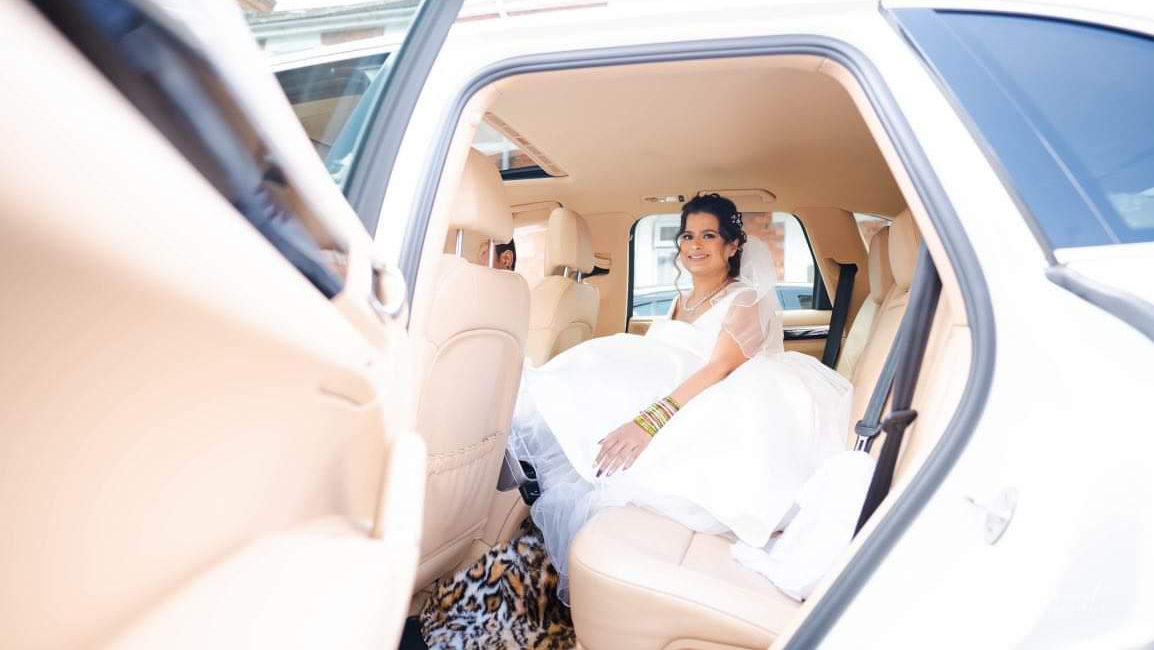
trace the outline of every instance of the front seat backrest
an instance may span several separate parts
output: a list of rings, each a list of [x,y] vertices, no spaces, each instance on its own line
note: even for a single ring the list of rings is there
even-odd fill
[[[868,279],[870,291],[858,312],[847,336],[835,370],[852,381],[854,369],[861,354],[872,333],[878,310],[894,282],[889,259],[889,231],[888,227],[876,232],[870,241],[868,260]]]
[[[594,260],[591,233],[583,217],[574,211],[564,208],[553,209],[549,219],[545,260],[545,279],[534,288],[532,295],[527,357],[534,366],[539,366],[561,352],[592,337],[599,311],[599,293],[596,287],[583,282],[583,276],[594,269]]]
[[[518,274],[472,263],[461,254],[441,255],[426,317],[414,320],[411,332],[417,363],[418,391],[415,426],[426,442],[429,451],[423,534],[416,586],[422,587],[455,567],[482,532],[493,498],[520,379],[528,321],[529,293],[526,281]],[[512,238],[512,213],[497,167],[478,151],[471,149],[450,218],[450,234],[461,241],[466,232],[501,243]]]

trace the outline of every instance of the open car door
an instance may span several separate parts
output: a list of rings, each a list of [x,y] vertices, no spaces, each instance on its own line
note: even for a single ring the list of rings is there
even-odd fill
[[[69,648],[396,647],[407,610],[421,534],[425,454],[419,434],[404,429],[405,282],[373,261],[371,239],[315,154],[271,75],[236,6],[231,3],[46,0],[37,4],[16,0],[0,7],[0,74],[6,93],[0,131],[8,161],[0,172],[0,294],[8,306],[1,321],[0,512],[7,531],[0,539],[0,648]],[[415,3],[413,30],[388,69],[373,128],[402,132],[412,105],[387,96],[413,99],[460,5],[459,1]]]

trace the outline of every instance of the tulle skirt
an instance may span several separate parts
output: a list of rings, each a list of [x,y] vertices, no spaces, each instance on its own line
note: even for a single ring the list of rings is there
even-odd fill
[[[651,442],[630,469],[596,478],[593,466],[600,440],[655,400],[670,393],[705,362],[689,350],[645,337],[620,335],[591,340],[560,355],[541,368],[524,370],[509,446],[516,456],[533,464],[542,490],[530,513],[544,535],[547,551],[561,574],[560,595],[568,603],[568,564],[570,543],[582,526],[604,507],[630,505],[651,509],[701,533],[730,533],[752,547],[763,547],[789,511],[801,486],[825,459],[846,446],[852,387],[847,380],[805,354],[788,352],[756,356],[685,405]]]

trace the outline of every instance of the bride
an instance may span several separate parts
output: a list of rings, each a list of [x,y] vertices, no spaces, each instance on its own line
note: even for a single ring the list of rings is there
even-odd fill
[[[539,368],[525,368],[510,438],[513,454],[533,464],[542,493],[530,512],[544,536],[547,551],[560,574],[560,596],[568,602],[568,554],[570,543],[584,523],[606,506],[634,505],[654,510],[702,533],[730,533],[750,547],[761,548],[782,525],[800,488],[824,460],[844,447],[852,388],[846,380],[808,355],[785,351],[774,262],[765,243],[747,238],[735,203],[714,193],[692,199],[682,207],[677,260],[693,277],[693,290],[678,300],[670,319],[655,322],[645,336],[623,334],[593,339],[563,352]]]

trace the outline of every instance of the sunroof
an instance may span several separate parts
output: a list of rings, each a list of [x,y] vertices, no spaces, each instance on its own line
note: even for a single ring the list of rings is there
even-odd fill
[[[558,175],[558,170],[550,170],[545,168],[526,152],[519,143],[504,134],[486,120],[480,123],[472,146],[494,161],[501,172],[502,178],[506,180],[542,178]],[[540,157],[541,153],[534,149],[535,154]],[[505,128],[510,128],[503,123],[499,123]],[[498,119],[494,115],[488,119]],[[533,149],[529,143],[528,148]]]
[[[498,131],[486,122],[482,121],[478,128],[473,146],[495,162],[502,173],[530,169],[540,170],[544,175],[544,170],[513,141]]]

